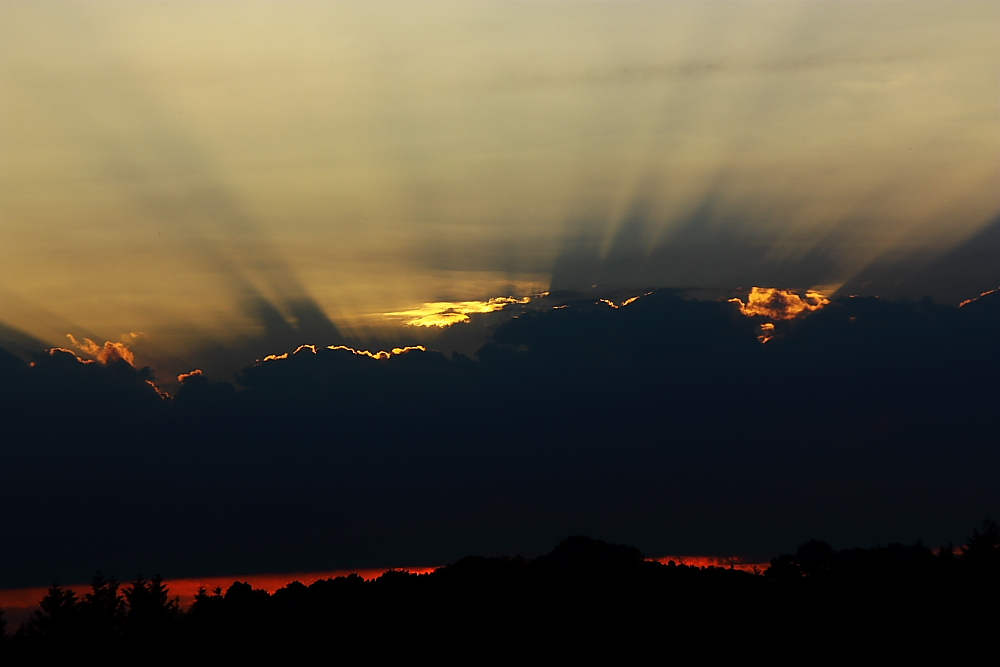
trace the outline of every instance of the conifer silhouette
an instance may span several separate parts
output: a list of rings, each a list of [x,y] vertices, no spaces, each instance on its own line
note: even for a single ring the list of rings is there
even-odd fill
[[[119,583],[113,578],[105,580],[101,572],[97,572],[91,583],[91,592],[85,594],[79,604],[81,619],[84,630],[91,638],[98,640],[116,636],[121,634],[125,619],[125,601],[119,590]]]
[[[1000,565],[1000,526],[994,519],[986,518],[983,523],[982,532],[975,528],[967,543],[961,550],[964,558],[972,567],[984,567]]]
[[[66,643],[76,638],[80,631],[78,602],[74,591],[66,589],[54,584],[40,602],[40,609],[34,612],[28,620],[22,627],[21,631],[27,638],[43,640],[47,643],[55,645]]]
[[[147,581],[139,576],[134,583],[124,589],[124,594],[128,608],[125,624],[125,631],[128,636],[135,638],[144,638],[161,637],[169,634],[176,629],[176,625],[180,618],[179,598],[170,599],[169,592],[160,574]]]

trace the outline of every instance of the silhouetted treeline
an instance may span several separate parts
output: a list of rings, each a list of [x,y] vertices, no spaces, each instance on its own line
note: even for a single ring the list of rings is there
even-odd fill
[[[733,569],[665,564],[646,560],[638,549],[583,537],[569,537],[548,554],[534,559],[468,557],[424,575],[392,570],[369,582],[354,574],[304,585],[294,581],[272,594],[237,581],[226,590],[200,591],[188,610],[182,612],[158,577],[123,586],[97,575],[91,591],[78,598],[73,591],[52,587],[31,619],[5,641],[9,652],[27,653],[61,647],[101,646],[105,651],[128,645],[155,647],[162,652],[234,647],[321,646],[337,653],[352,645],[372,657],[434,649],[441,651],[473,649],[486,657],[540,645],[570,653],[617,646],[623,652],[669,640],[675,648],[711,640],[697,650],[741,649],[741,642],[762,642],[774,649],[805,646],[828,653],[869,642],[900,654],[902,641],[912,650],[951,647],[993,630],[1000,617],[1000,528],[989,520],[960,549],[945,548],[935,552],[920,543],[838,551],[817,539],[801,545],[795,553],[776,557],[762,576]]]
[[[248,366],[233,379],[187,374],[172,399],[159,396],[148,372],[119,359],[85,364],[68,351],[37,354],[30,364],[0,350],[0,503],[19,510],[0,514],[0,586],[42,585],[52,576],[80,582],[99,567],[118,572],[175,572],[275,571],[368,563],[438,563],[455,553],[536,553],[569,532],[606,535],[662,553],[788,550],[807,537],[803,525],[835,542],[911,541],[921,534],[936,544],[963,539],[950,531],[1000,507],[995,409],[1000,401],[1000,291],[957,308],[933,303],[845,297],[801,318],[776,321],[767,344],[759,342],[761,319],[744,316],[733,302],[690,300],[661,289],[620,308],[587,299],[550,300],[559,307],[524,314],[502,325],[475,357],[414,351],[381,359],[325,347],[341,340],[307,340],[316,346]]]

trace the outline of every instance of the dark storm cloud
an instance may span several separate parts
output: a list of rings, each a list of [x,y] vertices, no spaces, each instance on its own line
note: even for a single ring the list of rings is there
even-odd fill
[[[874,298],[840,298],[800,318],[772,321],[743,315],[735,302],[686,300],[662,289],[624,305],[586,299],[522,314],[502,325],[474,359],[416,350],[374,357],[351,349],[306,348],[246,367],[235,384],[213,382],[204,372],[187,374],[172,400],[161,398],[144,372],[120,360],[86,363],[58,349],[27,364],[9,353],[0,358],[3,423],[2,503],[22,509],[0,518],[8,542],[0,559],[4,586],[88,577],[97,566],[118,572],[162,571],[177,575],[437,563],[471,551],[536,553],[566,534],[589,533],[640,545],[649,553],[780,551],[818,534],[843,545],[922,537],[933,543],[962,539],[967,525],[1000,506],[993,473],[999,461],[993,421],[1000,364],[994,338],[1000,322],[996,291],[957,309],[926,302],[896,303]],[[774,325],[766,345],[758,340],[762,324]]]

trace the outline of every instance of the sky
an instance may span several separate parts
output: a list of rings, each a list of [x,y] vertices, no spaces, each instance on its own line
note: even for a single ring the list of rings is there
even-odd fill
[[[141,333],[140,357],[171,375],[211,362],[209,350],[241,348],[256,358],[304,343],[414,342],[420,333],[388,315],[439,302],[463,302],[560,290],[668,287],[727,291],[754,285],[901,296],[957,303],[995,285],[967,284],[968,262],[916,285],[883,279],[903,262],[912,275],[997,223],[1000,173],[997,6],[990,2],[739,2],[591,2],[243,3],[237,12],[229,2],[137,2],[7,3],[3,4],[0,205],[0,317],[5,327],[57,346],[70,334],[112,340]],[[267,317],[301,332],[297,340],[272,339]],[[995,265],[980,269],[997,283]]]
[[[0,420],[9,436],[0,446],[0,505],[17,510],[1,517],[0,588],[85,580],[97,569],[179,578],[442,564],[469,554],[540,554],[571,533],[635,544],[648,553],[769,556],[816,536],[843,547],[924,537],[935,545],[961,539],[1000,505],[995,483],[996,338],[1000,261],[1000,7],[994,2],[740,1],[732,2],[43,2],[0,3]]]

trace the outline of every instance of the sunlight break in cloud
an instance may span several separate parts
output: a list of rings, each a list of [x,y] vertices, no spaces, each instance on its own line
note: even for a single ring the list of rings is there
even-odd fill
[[[739,305],[741,313],[749,317],[754,316],[761,316],[777,320],[786,320],[793,319],[801,314],[818,310],[829,303],[828,299],[818,292],[812,290],[806,291],[804,298],[792,291],[773,288],[763,288],[754,286],[751,290],[746,303],[737,298],[728,300]]]
[[[454,324],[469,322],[469,314],[489,313],[499,311],[511,304],[527,304],[530,300],[530,296],[519,299],[512,297],[497,297],[484,301],[442,302],[424,303],[421,308],[411,310],[385,313],[385,317],[396,318],[405,318],[404,322],[407,326],[430,327],[448,327]]]
[[[605,298],[600,299],[595,303],[603,303],[609,307],[617,309],[621,307],[625,307],[641,298],[643,296],[647,296],[653,292],[647,292],[641,295],[631,297],[622,301],[620,305],[616,305],[613,301]]]

